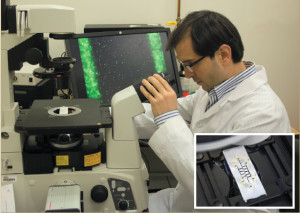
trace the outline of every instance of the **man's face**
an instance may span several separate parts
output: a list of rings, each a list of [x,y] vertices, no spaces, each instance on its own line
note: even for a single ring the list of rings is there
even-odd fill
[[[190,72],[186,67],[185,70],[185,78],[191,78],[206,91],[209,92],[215,86],[223,82],[226,78],[225,72],[222,68],[221,63],[218,56],[218,51],[216,51],[214,58],[206,57],[191,67],[194,72]],[[177,55],[177,59],[185,65],[189,65],[194,62],[201,58],[202,56],[197,55],[194,51],[192,46],[192,42],[191,38],[188,33],[178,44],[175,48]]]

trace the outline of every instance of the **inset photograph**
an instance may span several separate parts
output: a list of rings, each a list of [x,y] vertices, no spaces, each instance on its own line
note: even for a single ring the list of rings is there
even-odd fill
[[[241,209],[295,209],[295,189],[299,190],[299,182],[295,188],[295,138],[294,134],[267,135],[268,134],[229,134],[219,135],[195,134],[196,151],[195,155],[196,167],[194,177],[195,184],[194,197],[194,209],[200,209],[215,208],[230,209],[234,208]]]

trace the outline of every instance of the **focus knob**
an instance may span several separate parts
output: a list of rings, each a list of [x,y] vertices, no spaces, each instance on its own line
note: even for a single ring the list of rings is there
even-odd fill
[[[93,201],[98,202],[102,202],[106,200],[108,196],[108,191],[106,187],[102,185],[97,185],[93,187],[91,191],[91,197]]]
[[[122,201],[119,201],[118,205],[121,210],[126,210],[128,207],[128,202],[124,200],[120,200]]]
[[[31,65],[35,65],[41,62],[43,58],[43,54],[41,50],[37,48],[31,48],[25,52],[25,58],[26,62],[30,63]]]

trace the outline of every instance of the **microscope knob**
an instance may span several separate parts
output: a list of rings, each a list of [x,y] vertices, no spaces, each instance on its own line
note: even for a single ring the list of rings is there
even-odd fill
[[[120,201],[119,201],[118,205],[121,210],[126,210],[128,207],[129,206],[127,201],[126,200],[122,200]]]
[[[91,197],[93,201],[98,202],[102,202],[106,200],[108,196],[108,191],[106,187],[102,185],[97,185],[93,187],[91,191]]]
[[[26,62],[31,63],[29,64],[35,65],[41,62],[43,58],[43,54],[41,50],[37,48],[31,48],[25,52],[25,58]]]
[[[70,138],[69,137],[68,135],[64,134],[65,135],[61,135],[60,138],[60,143],[63,144],[67,144],[68,143]]]

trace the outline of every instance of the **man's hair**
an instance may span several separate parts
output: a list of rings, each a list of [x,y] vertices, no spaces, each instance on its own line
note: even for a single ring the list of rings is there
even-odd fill
[[[201,56],[208,56],[212,58],[214,57],[214,54],[222,44],[226,44],[230,46],[232,51],[232,58],[234,63],[240,62],[242,60],[243,54],[244,49],[242,41],[238,31],[234,25],[224,16],[216,12],[205,10],[200,11],[192,12],[185,17],[182,22],[170,35],[166,49],[169,50],[175,48],[178,44],[184,37],[189,31],[192,41],[193,48],[195,53]]]

